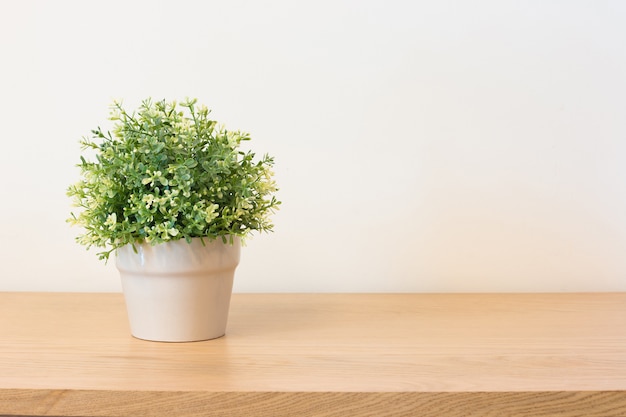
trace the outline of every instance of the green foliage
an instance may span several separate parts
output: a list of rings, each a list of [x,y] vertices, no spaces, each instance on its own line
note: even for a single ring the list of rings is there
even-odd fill
[[[115,122],[112,134],[98,128],[92,131],[92,139],[84,138],[80,141],[83,150],[96,156],[92,161],[80,156],[81,180],[69,187],[67,193],[73,200],[74,205],[81,208],[78,214],[72,213],[68,222],[84,227],[85,233],[77,237],[77,241],[88,249],[93,246],[107,249],[97,255],[102,259],[107,259],[114,250],[124,245],[145,242],[154,244],[181,239],[190,241],[192,237],[223,238],[236,235],[244,238],[252,231],[270,231],[273,226],[269,219],[280,203],[273,195],[277,188],[272,178],[273,157],[265,156],[257,160],[254,153],[241,151],[239,144],[250,139],[247,133],[227,130],[209,118],[209,110],[204,106],[196,106],[197,99],[193,99],[180,103],[146,99],[135,113],[127,113],[119,102],[113,102],[109,119]]]

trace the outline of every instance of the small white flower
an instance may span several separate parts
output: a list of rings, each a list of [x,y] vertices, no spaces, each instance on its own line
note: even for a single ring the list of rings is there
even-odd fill
[[[109,230],[114,230],[115,227],[117,223],[117,218],[116,213],[109,214],[109,215],[104,223],[106,227],[107,225]]]

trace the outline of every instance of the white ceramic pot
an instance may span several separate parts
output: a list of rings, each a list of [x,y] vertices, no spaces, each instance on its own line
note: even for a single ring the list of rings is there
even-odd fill
[[[204,246],[200,238],[194,238],[190,244],[183,239],[152,246],[148,244],[135,245],[136,253],[130,244],[117,250],[116,265],[120,273],[132,335],[140,339],[168,342],[181,342],[206,340],[220,337],[225,334],[235,269],[240,260],[240,239],[234,236],[234,242],[224,244],[221,239],[211,241],[204,239]]]

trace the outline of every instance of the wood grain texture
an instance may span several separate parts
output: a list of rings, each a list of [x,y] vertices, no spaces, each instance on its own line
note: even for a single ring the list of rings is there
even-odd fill
[[[5,407],[11,415],[66,416],[99,416],[103,417],[124,416],[148,417],[157,416],[198,416],[227,417],[242,416],[303,417],[343,417],[348,416],[371,417],[389,416],[424,417],[515,417],[522,416],[545,417],[622,417],[626,415],[626,392],[552,392],[442,393],[393,392],[377,393],[319,392],[248,392],[239,393],[227,392],[157,392],[135,391],[106,392],[100,391],[40,391],[10,390],[0,392],[0,401],[16,405]],[[36,400],[29,406],[24,406],[26,400]]]
[[[226,337],[211,341],[179,344],[141,341],[130,337],[121,294],[0,293],[0,415],[146,416],[167,415],[377,416],[381,415],[460,416],[626,416],[626,294],[234,294]]]

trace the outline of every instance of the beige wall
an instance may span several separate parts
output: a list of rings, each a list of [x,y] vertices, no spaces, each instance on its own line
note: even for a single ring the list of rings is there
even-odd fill
[[[106,126],[107,105],[114,98],[123,98],[130,106],[147,96],[171,99],[194,95],[213,109],[213,115],[229,127],[252,132],[254,150],[274,154],[283,208],[275,218],[276,233],[249,240],[236,279],[235,291],[626,291],[626,62],[626,3],[619,1],[476,1],[203,1],[27,1],[0,2],[0,175],[1,179],[0,290],[118,291],[120,287],[113,262],[106,266],[72,241],[77,232],[64,223],[70,209],[64,189],[77,178],[78,139],[98,125]]]

